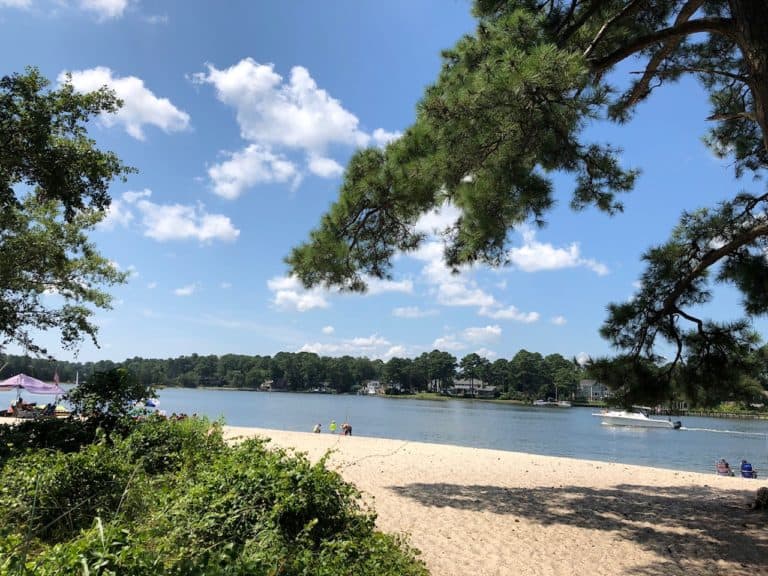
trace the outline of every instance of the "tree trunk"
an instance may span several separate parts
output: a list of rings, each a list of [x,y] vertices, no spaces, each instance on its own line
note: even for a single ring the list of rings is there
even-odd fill
[[[768,153],[768,3],[763,0],[729,0],[730,8],[739,39],[739,43],[750,73],[750,88],[753,96],[755,109],[755,118],[761,128],[764,148]]]

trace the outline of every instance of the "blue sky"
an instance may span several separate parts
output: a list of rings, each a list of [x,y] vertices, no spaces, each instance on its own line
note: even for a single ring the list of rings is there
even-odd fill
[[[87,91],[108,83],[126,103],[119,115],[96,122],[91,133],[101,147],[113,150],[140,173],[112,186],[113,206],[108,219],[92,236],[104,254],[131,275],[129,283],[114,290],[115,309],[98,313],[101,349],[85,342],[77,357],[82,360],[230,353],[257,354],[309,350],[325,355],[414,356],[437,347],[459,356],[476,351],[491,359],[512,356],[519,350],[593,356],[611,352],[598,333],[608,303],[629,299],[641,272],[641,252],[666,239],[682,210],[711,205],[741,189],[754,192],[759,183],[735,182],[727,161],[716,159],[702,144],[708,112],[705,94],[692,79],[658,92],[628,126],[597,124],[587,129],[593,139],[622,146],[625,165],[643,169],[636,190],[625,198],[626,213],[610,218],[591,209],[579,214],[569,211],[570,181],[557,176],[557,205],[543,231],[522,227],[512,234],[511,266],[501,270],[474,268],[452,278],[439,261],[440,245],[432,241],[417,253],[398,257],[392,282],[375,282],[365,296],[303,289],[288,275],[283,259],[305,237],[336,196],[343,165],[357,146],[384,144],[410,124],[424,87],[436,78],[441,52],[474,27],[468,0],[360,2],[355,0],[273,2],[178,0],[0,0],[0,50],[3,75],[35,65],[55,83],[70,71],[76,88]],[[718,319],[738,315],[738,296],[722,289],[708,312]],[[58,350],[56,333],[38,337],[61,360],[73,359],[73,353]],[[426,229],[451,219],[448,209],[421,222]]]

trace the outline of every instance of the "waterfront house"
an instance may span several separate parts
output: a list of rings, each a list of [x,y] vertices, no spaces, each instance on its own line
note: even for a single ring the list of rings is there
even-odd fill
[[[383,394],[384,388],[380,381],[376,380],[371,380],[364,382],[362,393],[366,395],[376,395]]]
[[[496,386],[490,386],[479,380],[456,380],[453,385],[447,389],[447,394],[454,397],[477,398],[494,398],[500,395]]]
[[[584,379],[579,382],[578,391],[579,389],[578,395],[590,402],[599,402],[603,401],[610,396],[610,391],[607,386],[595,380],[588,379]]]

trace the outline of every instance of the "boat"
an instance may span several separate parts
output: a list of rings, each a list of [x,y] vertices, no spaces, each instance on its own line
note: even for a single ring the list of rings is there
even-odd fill
[[[533,405],[539,407],[548,407],[565,408],[569,408],[572,406],[571,402],[564,400],[558,400],[558,394],[557,387],[555,387],[555,399],[549,398],[545,400],[540,399],[533,401]]]
[[[541,399],[533,401],[533,405],[539,407],[548,407],[569,408],[571,407],[571,403],[567,401],[560,401],[548,399],[549,400],[539,400]]]
[[[645,407],[634,407],[630,410],[605,410],[599,413],[592,414],[601,418],[604,425],[670,429],[680,429],[683,424],[679,421],[673,421],[670,419],[650,418],[648,414],[649,409]]]

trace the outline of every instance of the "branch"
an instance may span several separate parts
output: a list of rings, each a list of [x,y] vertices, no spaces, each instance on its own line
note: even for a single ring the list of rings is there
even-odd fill
[[[583,54],[585,58],[589,58],[589,57],[597,45],[602,39],[609,28],[615,23],[638,9],[645,0],[632,0],[619,12],[605,22]]]
[[[584,10],[573,24],[563,31],[560,43],[561,46],[591,17],[603,6],[606,4],[606,0],[594,0],[589,7]]]
[[[742,112],[731,114],[715,114],[705,118],[710,121],[724,121],[742,119],[746,119],[751,120],[757,122],[757,119],[754,113],[749,112]]]
[[[664,301],[660,309],[653,315],[652,322],[669,313],[678,312],[685,316],[679,309],[676,304],[677,300],[682,294],[693,282],[697,278],[708,268],[725,256],[729,255],[739,248],[751,242],[759,237],[768,235],[768,222],[765,222],[747,231],[716,250],[713,250],[706,254],[696,266],[680,281],[672,292]]]
[[[659,50],[655,53],[648,63],[645,72],[642,77],[634,87],[627,102],[627,106],[632,106],[648,94],[650,81],[656,74],[657,69],[662,63],[679,45],[683,37],[673,37],[663,44]],[[690,19],[699,7],[703,4],[704,0],[689,0],[681,9],[675,21],[675,26],[679,26]]]
[[[691,20],[681,24],[659,30],[653,33],[638,37],[629,43],[622,46],[610,54],[592,62],[591,66],[594,71],[601,72],[607,69],[630,56],[648,47],[672,38],[678,38],[692,34],[708,32],[714,34],[718,34],[737,41],[738,37],[732,18],[708,17],[695,20]]]
[[[750,78],[746,75],[738,74],[722,70],[699,67],[683,66],[676,67],[666,67],[659,71],[658,69],[654,74],[655,76],[660,77],[677,74],[684,72],[717,75],[722,76],[746,83]],[[631,71],[628,73],[637,75],[646,73],[646,71]]]

